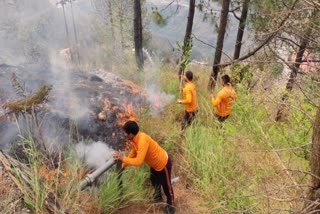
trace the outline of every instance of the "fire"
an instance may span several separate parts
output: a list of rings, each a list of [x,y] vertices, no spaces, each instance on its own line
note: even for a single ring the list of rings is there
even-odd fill
[[[140,92],[139,88],[132,82],[127,80],[122,80],[123,85],[128,86],[126,87],[130,88],[131,93],[134,94],[139,94]]]
[[[122,126],[126,121],[130,120],[134,121],[138,121],[138,120],[133,109],[133,103],[129,103],[125,101],[120,107],[115,105],[112,105],[108,98],[104,98],[103,101],[104,105],[102,111],[98,113],[97,117],[98,117],[99,120],[101,120],[105,121],[107,118],[107,112],[110,111],[116,113],[117,118],[116,125]],[[111,136],[114,137],[114,136],[115,135]]]
[[[106,98],[104,98],[104,105],[103,110],[106,111],[110,109],[111,105],[110,101]]]
[[[138,120],[133,110],[133,105],[132,103],[128,103],[126,102],[122,104],[122,106],[124,110],[123,114],[122,112],[118,112],[117,115],[117,116],[119,120],[119,125],[121,125],[121,126],[126,122],[130,120],[133,121],[138,121]]]
[[[161,105],[160,98],[158,95],[159,94],[154,94],[156,93],[152,94],[152,98],[153,96],[152,101],[152,105],[154,109],[161,109]]]
[[[62,170],[58,168],[58,169],[51,169],[44,165],[41,165],[39,169],[39,173],[41,178],[45,181],[49,183],[50,182],[55,181],[53,180],[57,179],[59,184],[64,184],[66,181],[67,177],[67,173]]]

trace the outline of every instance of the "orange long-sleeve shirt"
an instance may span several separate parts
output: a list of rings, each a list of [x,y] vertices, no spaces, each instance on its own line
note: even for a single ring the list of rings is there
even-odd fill
[[[181,104],[184,104],[186,112],[194,112],[197,108],[198,106],[196,93],[195,84],[194,86],[193,82],[188,82],[185,85],[184,89],[183,87],[183,99],[181,100]]]
[[[226,116],[230,114],[231,110],[231,105],[232,101],[236,99],[237,97],[236,93],[232,87],[230,86],[225,86],[219,92],[216,99],[213,98],[211,99],[212,105],[216,107],[216,111],[215,113],[220,116]]]
[[[166,165],[168,160],[168,156],[165,150],[154,140],[148,135],[142,132],[138,132],[136,136],[133,138],[132,143],[132,148],[128,155],[129,156],[122,159],[123,167],[127,165],[139,166],[144,162],[157,171],[161,171],[165,166]]]

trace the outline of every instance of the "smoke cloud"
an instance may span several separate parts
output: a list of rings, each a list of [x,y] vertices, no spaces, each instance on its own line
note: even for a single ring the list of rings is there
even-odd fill
[[[99,142],[95,142],[88,144],[82,142],[76,145],[76,152],[79,158],[80,159],[84,161],[86,165],[90,168],[97,168],[107,161],[112,158],[112,149],[108,147],[105,143],[98,141]]]

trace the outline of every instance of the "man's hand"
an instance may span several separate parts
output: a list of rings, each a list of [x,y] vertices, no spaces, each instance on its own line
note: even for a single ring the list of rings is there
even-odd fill
[[[177,101],[178,104],[181,104],[181,100],[179,98]]]
[[[117,160],[122,160],[124,156],[124,154],[120,151],[114,151],[113,154],[112,153],[114,159]]]
[[[210,94],[210,99],[214,98],[213,94]]]

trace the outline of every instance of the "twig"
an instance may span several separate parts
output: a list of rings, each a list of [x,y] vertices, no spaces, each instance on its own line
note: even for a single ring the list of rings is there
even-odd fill
[[[283,168],[283,169],[294,184],[299,187],[298,183],[297,183],[287,169],[287,168],[284,164],[281,158],[279,153],[278,152],[274,152],[274,153],[278,159],[280,163]],[[266,136],[263,130],[262,131],[262,127],[257,123],[259,122],[255,121],[257,126],[259,127],[261,132],[264,135],[262,136]],[[268,142],[268,141],[267,139],[267,144],[273,149],[274,149],[272,145]]]

